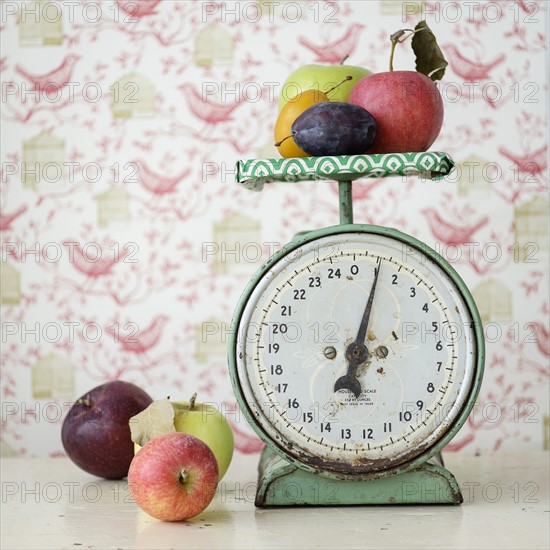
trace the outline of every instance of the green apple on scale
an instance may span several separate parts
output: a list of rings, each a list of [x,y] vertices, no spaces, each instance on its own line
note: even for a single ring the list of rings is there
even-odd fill
[[[330,98],[331,101],[342,102],[346,102],[351,91],[355,84],[363,77],[371,74],[371,71],[365,68],[357,66],[345,65],[347,55],[340,64],[332,65],[308,64],[300,67],[290,74],[283,85],[279,99],[279,111],[294,97],[298,96],[302,92],[313,89],[322,92],[326,92],[330,89],[335,87],[338,83],[342,83],[334,91]],[[348,75],[352,77],[349,81],[341,82],[347,79]]]

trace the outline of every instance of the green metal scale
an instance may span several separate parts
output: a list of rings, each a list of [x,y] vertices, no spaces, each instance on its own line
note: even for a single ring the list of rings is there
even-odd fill
[[[242,161],[237,164],[237,182],[257,191],[269,182],[332,179],[339,181],[340,225],[301,233],[263,265],[245,288],[233,317],[229,353],[229,368],[235,395],[249,423],[266,445],[260,460],[256,506],[446,503],[459,504],[463,499],[456,478],[443,465],[440,452],[465,423],[479,391],[484,365],[484,341],[481,321],[472,296],[459,275],[442,257],[421,241],[394,229],[371,225],[354,224],[351,192],[353,179],[418,174],[437,179],[453,170],[453,162],[445,153],[427,153]]]

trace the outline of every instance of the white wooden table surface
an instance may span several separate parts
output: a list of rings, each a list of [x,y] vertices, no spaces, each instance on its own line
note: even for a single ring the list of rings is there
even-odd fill
[[[144,514],[132,500],[125,481],[114,482],[97,479],[78,469],[68,459],[1,459],[1,484],[2,488],[0,549],[81,549],[248,548],[329,548],[333,549],[374,548],[440,549],[491,548],[546,549],[550,548],[549,453],[542,453],[520,457],[497,453],[479,457],[452,454],[445,456],[446,465],[456,476],[466,499],[462,506],[413,506],[256,509],[253,504],[258,456],[236,456],[212,503],[202,514],[185,523],[163,523]]]

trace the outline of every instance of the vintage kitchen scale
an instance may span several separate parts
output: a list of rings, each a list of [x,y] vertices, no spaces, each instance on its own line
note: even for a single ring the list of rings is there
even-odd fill
[[[462,503],[462,496],[456,479],[443,465],[440,452],[464,424],[479,392],[484,364],[484,344],[481,320],[469,290],[454,269],[429,246],[395,229],[353,223],[351,183],[357,178],[420,175],[439,180],[453,170],[453,160],[443,152],[412,153],[238,161],[236,181],[252,190],[261,190],[264,184],[277,181],[334,180],[339,181],[340,225],[301,233],[271,257],[253,277],[242,294],[233,318],[229,351],[229,367],[234,391],[247,420],[266,445],[260,460],[256,506],[445,503]]]

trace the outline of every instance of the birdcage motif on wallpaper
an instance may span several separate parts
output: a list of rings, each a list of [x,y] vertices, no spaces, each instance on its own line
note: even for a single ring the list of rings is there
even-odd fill
[[[14,266],[7,262],[0,262],[0,303],[4,305],[18,305],[20,302],[20,273]]]
[[[64,186],[66,178],[65,161],[65,140],[54,136],[46,132],[41,133],[29,139],[23,143],[22,164],[21,175],[23,187],[35,189],[39,186],[42,188],[53,188],[57,189]]]
[[[194,53],[194,60],[196,65],[200,67],[211,67],[214,65],[228,65],[232,63],[234,55],[234,45],[232,36],[228,31],[216,22],[210,24],[198,31],[195,38]]]
[[[155,113],[155,87],[152,81],[147,77],[134,71],[123,76],[110,87],[111,95],[111,109],[113,118],[120,118],[124,119],[137,118],[145,118],[152,117]]]
[[[414,15],[418,15],[424,12],[424,0],[380,0],[379,4],[380,6],[380,11],[382,15],[395,16]]]
[[[195,327],[195,358],[198,363],[205,363],[210,359],[224,357],[227,355],[227,323],[215,318],[210,318]]]
[[[38,0],[33,2],[27,2],[22,4],[19,16],[19,45],[23,47],[48,46],[55,46],[63,44],[63,11],[61,3],[53,2],[49,0]]]
[[[458,165],[458,173],[460,174],[458,182],[458,195],[465,196],[472,193],[490,193],[491,188],[489,181],[493,176],[487,173],[488,165],[489,167],[491,162],[474,154],[468,157]]]
[[[15,457],[19,454],[13,449],[13,447],[6,442],[3,438],[0,438],[0,456],[6,458],[10,458]]]
[[[289,21],[297,20],[306,15],[309,8],[311,13],[319,8],[316,6],[308,6],[309,0],[279,0],[278,4],[270,0],[260,0],[251,4],[250,6],[243,6],[242,18],[246,21],[251,22],[256,22],[257,16],[254,7],[255,3],[258,7],[259,15],[267,18],[281,16],[284,20]],[[326,9],[327,16],[333,11]],[[337,5],[333,9],[338,10]],[[320,6],[321,11],[324,6]],[[336,15],[337,11],[333,14]]]
[[[213,239],[216,246],[214,257],[214,274],[223,275],[230,273],[239,273],[250,274],[255,270],[262,259],[260,240],[261,232],[261,226],[260,222],[247,217],[239,213],[233,213],[214,225],[213,232]]]
[[[508,287],[501,282],[491,278],[479,284],[472,293],[480,314],[481,320],[483,324],[494,322],[506,322],[512,319],[512,293]]]
[[[547,200],[540,196],[532,198],[532,200],[516,209],[514,214],[515,224],[515,238],[518,256],[519,261],[531,262],[534,263],[540,261],[540,255],[548,251],[548,211],[549,205]]]
[[[40,357],[32,367],[32,392],[33,398],[39,399],[48,398],[69,397],[74,395],[74,369],[70,362],[64,357],[55,353],[51,353]]]
[[[130,205],[130,195],[125,189],[118,187],[111,187],[96,197],[97,207],[97,223],[100,228],[105,228],[123,222],[127,222],[131,220]]]

